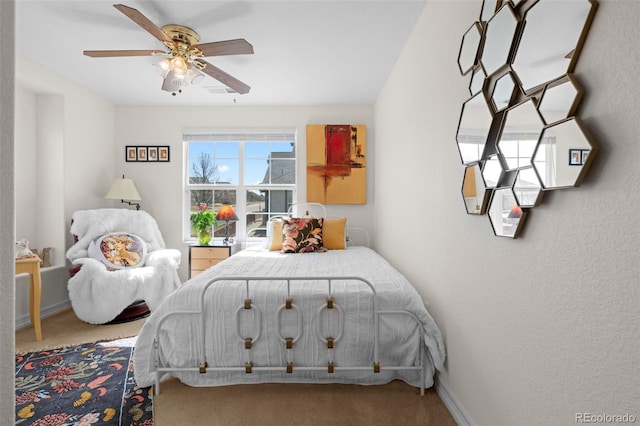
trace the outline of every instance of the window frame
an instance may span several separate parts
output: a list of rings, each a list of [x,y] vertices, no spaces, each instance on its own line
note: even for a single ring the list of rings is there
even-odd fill
[[[264,189],[269,190],[292,190],[292,200],[296,200],[300,180],[298,170],[298,150],[297,130],[293,128],[270,129],[250,128],[237,130],[219,129],[201,131],[183,130],[183,173],[182,234],[184,242],[191,244],[196,243],[196,238],[191,235],[191,225],[190,221],[191,207],[190,190],[236,190],[236,201],[233,205],[240,220],[236,221],[236,233],[234,240],[248,243],[264,241],[266,237],[247,237],[246,221],[247,215],[246,209],[247,197],[247,191]],[[289,142],[294,144],[293,150],[295,154],[292,159],[295,172],[294,184],[248,184],[244,182],[245,161],[254,158],[245,158],[245,149],[244,144],[248,142]],[[239,146],[238,159],[238,184],[224,183],[194,184],[190,183],[190,163],[189,146],[190,142],[238,142]],[[264,212],[271,216],[280,214],[280,213]],[[217,241],[221,238],[215,238],[211,241]]]

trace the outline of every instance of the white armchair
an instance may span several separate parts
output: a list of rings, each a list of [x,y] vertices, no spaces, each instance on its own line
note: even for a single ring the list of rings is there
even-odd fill
[[[145,211],[121,209],[97,209],[76,211],[73,215],[70,231],[76,240],[75,244],[67,250],[66,257],[73,264],[71,277],[68,282],[68,289],[72,307],[79,319],[92,324],[103,324],[112,321],[129,306],[135,302],[144,301],[150,310],[155,310],[169,293],[173,292],[181,283],[177,271],[181,260],[181,251],[167,248],[155,219]],[[140,256],[133,256],[141,262],[132,267],[128,262],[109,263],[115,261],[109,257],[109,248],[103,242],[108,234],[125,234],[132,237],[141,247]],[[112,254],[125,249],[121,247],[110,247]]]

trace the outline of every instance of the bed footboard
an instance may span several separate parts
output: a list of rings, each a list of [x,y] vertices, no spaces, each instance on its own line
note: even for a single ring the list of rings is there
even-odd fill
[[[162,377],[166,374],[186,372],[205,374],[214,374],[218,372],[242,372],[246,374],[259,374],[263,372],[282,372],[288,375],[298,371],[321,372],[331,375],[343,371],[379,373],[385,370],[393,371],[412,370],[419,372],[421,378],[420,391],[424,396],[426,386],[427,354],[422,338],[423,325],[416,314],[403,310],[380,310],[378,297],[373,284],[364,278],[353,276],[314,277],[215,277],[204,286],[198,303],[199,309],[170,312],[159,318],[155,327],[153,345],[155,384],[154,392],[159,395]],[[210,332],[214,326],[207,318],[207,290],[223,281],[244,287],[243,292],[246,296],[238,306],[234,317],[226,319],[235,322],[235,332],[238,346],[244,355],[244,363],[232,366],[214,366],[206,348],[215,333]],[[371,312],[372,357],[365,363],[357,365],[342,365],[334,361],[334,352],[338,345],[349,345],[344,332],[346,314],[343,307],[334,296],[334,285],[337,281],[355,283],[370,293],[371,306],[367,312]],[[197,349],[198,365],[182,367],[171,366],[163,357],[160,342],[164,322],[174,318],[195,320],[199,325],[200,340]],[[414,337],[419,356],[408,365],[393,365],[380,361],[380,318],[402,316],[416,323]],[[286,355],[279,365],[253,365],[252,351],[257,343],[266,338],[263,332],[263,320],[268,315],[275,319],[275,341],[269,342],[270,345],[280,345]],[[292,352],[303,335],[317,340],[318,346],[327,347],[327,365],[300,365],[293,362]],[[270,312],[250,297],[252,287],[265,281],[286,283],[286,297],[282,304]],[[326,296],[322,293],[323,301],[311,312],[303,312],[292,296],[291,285],[302,281],[314,286],[316,299],[319,286],[326,286]],[[314,321],[302,321],[305,314],[312,317]],[[253,323],[246,325],[249,312]],[[296,294],[297,299],[306,296]]]

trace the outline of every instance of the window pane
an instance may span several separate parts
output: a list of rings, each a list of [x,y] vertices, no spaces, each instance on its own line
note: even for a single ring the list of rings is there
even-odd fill
[[[211,211],[215,211],[213,204],[213,191],[209,190],[190,190],[190,209],[189,216],[194,213],[199,211],[199,207],[201,203],[205,203],[207,206],[207,210]],[[196,234],[193,232],[193,229],[190,229],[190,236],[195,238]]]
[[[246,221],[247,237],[261,237],[266,236],[266,229],[268,221],[271,216],[286,214],[292,203],[293,194],[293,190],[247,190]]]
[[[295,162],[290,159],[286,159],[272,158],[270,164],[269,171],[270,169],[270,183],[275,184],[295,184]]]
[[[189,181],[193,184],[204,184],[213,183],[215,178],[215,168],[213,160],[210,154],[205,153],[200,156],[195,158],[190,158],[189,171]]]
[[[267,233],[267,226],[269,215],[263,214],[248,213],[246,218],[247,228],[247,237],[266,237]]]
[[[267,211],[266,208],[264,191],[254,190],[248,190],[246,196],[247,202],[246,211],[247,213],[258,212],[263,212]]]
[[[293,143],[289,142],[245,142],[244,180],[246,185],[269,184],[295,184],[295,153]]]
[[[200,203],[205,203],[211,210],[213,203],[213,191],[209,190],[190,190],[190,212],[195,212],[199,211],[199,207]]]
[[[244,181],[246,185],[269,184],[268,165],[268,161],[265,159],[254,160],[253,158],[249,160],[245,160],[244,165]]]
[[[191,158],[196,158],[206,154],[213,157],[214,149],[214,142],[189,142],[189,152]]]
[[[215,183],[222,184],[232,184],[237,185],[239,182],[239,160],[235,159],[217,159],[215,166],[215,174],[216,178]]]
[[[211,142],[193,142],[189,144],[189,179],[190,183],[198,184],[209,183],[213,182],[213,175],[212,162],[214,148],[214,144]]]
[[[216,158],[239,158],[239,142],[215,142],[215,154]]]
[[[292,204],[293,194],[293,190],[273,190],[268,192],[268,197],[269,211],[272,213],[287,213],[289,208]]]
[[[217,189],[213,191],[214,195],[214,208],[216,212],[219,210],[223,203],[227,203],[232,205],[235,210],[237,203],[237,193],[235,189]]]
[[[294,144],[291,142],[274,142],[271,144],[271,148],[272,152],[289,153],[293,153],[294,151]]]
[[[267,142],[245,142],[245,158],[251,158],[268,159],[270,152],[270,144]]]

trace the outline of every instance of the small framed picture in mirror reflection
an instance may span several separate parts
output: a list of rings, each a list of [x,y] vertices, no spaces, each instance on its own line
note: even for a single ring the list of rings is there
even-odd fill
[[[569,149],[569,165],[576,165],[578,166],[583,164],[582,161],[582,150],[578,149]]]

